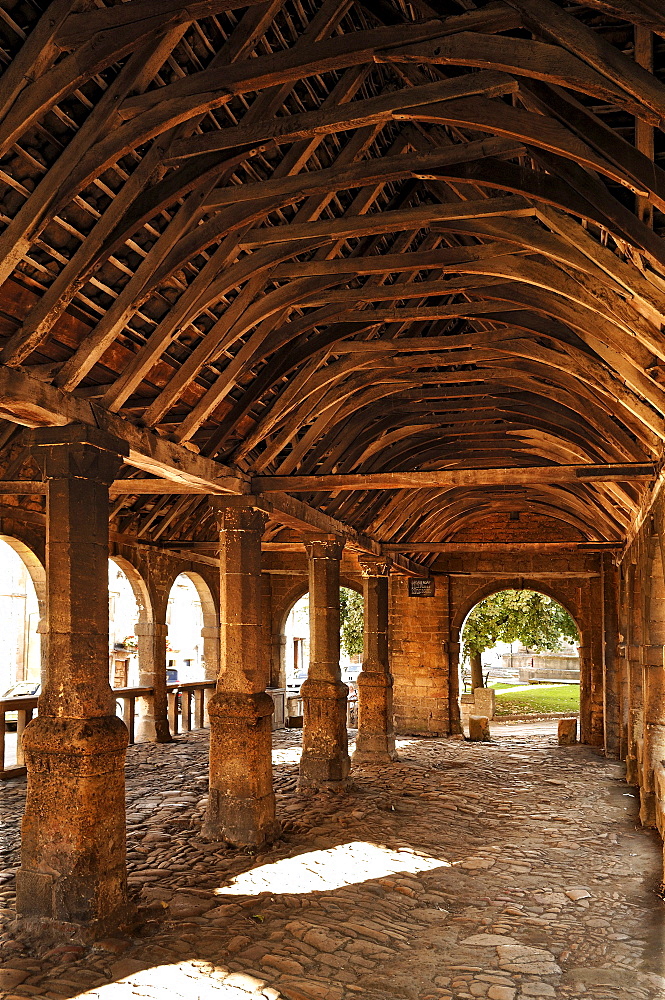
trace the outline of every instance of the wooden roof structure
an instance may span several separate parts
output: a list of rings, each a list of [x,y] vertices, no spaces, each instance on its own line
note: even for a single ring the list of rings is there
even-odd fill
[[[278,540],[289,525],[342,531],[362,548],[450,543],[487,518],[525,514],[554,540],[621,543],[643,515],[659,482],[665,426],[665,8],[656,0],[165,0],[4,0],[0,9],[0,414],[0,493],[40,493],[21,435],[23,426],[80,422],[106,427],[129,442],[129,460],[114,490],[113,522],[129,538],[189,544],[214,537],[205,493],[260,494],[271,513],[269,539]]]

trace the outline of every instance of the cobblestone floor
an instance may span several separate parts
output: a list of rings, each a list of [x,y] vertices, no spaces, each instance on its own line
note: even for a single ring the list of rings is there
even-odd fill
[[[299,735],[285,731],[275,734],[275,778],[284,835],[271,849],[254,855],[201,841],[199,834],[205,804],[207,733],[190,734],[167,747],[139,744],[128,753],[127,785],[130,886],[139,901],[152,907],[136,938],[106,940],[88,951],[72,945],[39,952],[12,938],[13,875],[18,861],[18,829],[25,782],[9,781],[0,790],[5,825],[3,861],[7,866],[0,889],[1,997],[161,998],[165,1000],[355,1000],[424,1000],[578,998],[588,1000],[654,1000],[665,997],[665,906],[657,894],[661,848],[655,835],[636,826],[636,800],[622,779],[624,768],[583,747],[558,748],[552,722],[528,726],[496,726],[490,745],[431,739],[400,740],[400,762],[392,766],[356,769],[350,794],[301,797],[296,792]]]

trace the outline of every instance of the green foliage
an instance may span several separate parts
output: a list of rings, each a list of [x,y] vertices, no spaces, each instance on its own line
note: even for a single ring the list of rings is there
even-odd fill
[[[466,658],[473,652],[482,653],[485,649],[492,648],[499,642],[511,643],[517,641],[535,651],[560,649],[563,638],[576,642],[579,638],[578,631],[572,618],[562,606],[545,595],[528,590],[504,590],[481,601],[472,611],[465,622],[463,634],[463,654]]]
[[[364,630],[363,615],[363,597],[354,590],[342,587],[340,591],[340,636],[342,649],[349,655],[362,654],[363,650],[363,634]]]

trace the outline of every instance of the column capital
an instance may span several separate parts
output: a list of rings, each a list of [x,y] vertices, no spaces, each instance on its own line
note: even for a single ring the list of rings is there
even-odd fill
[[[209,497],[210,506],[217,512],[217,526],[219,530],[253,530],[263,532],[269,516],[267,511],[258,507],[248,505],[238,506],[228,505],[223,497]]]
[[[303,541],[307,555],[309,559],[318,558],[338,560],[341,559],[345,541],[342,537],[331,535],[313,535],[307,534],[303,536]]]
[[[363,577],[387,577],[390,573],[393,561],[390,557],[384,556],[376,556],[364,553],[358,555],[358,560]]]
[[[60,479],[72,477],[97,481],[109,485],[114,481],[124,459],[129,453],[129,447],[126,442],[93,426],[71,424],[63,427],[37,428],[25,434],[26,444],[35,460],[42,470],[46,479]]]
[[[164,623],[150,621],[146,622],[139,621],[135,625],[135,633],[137,637],[168,637],[168,626]]]

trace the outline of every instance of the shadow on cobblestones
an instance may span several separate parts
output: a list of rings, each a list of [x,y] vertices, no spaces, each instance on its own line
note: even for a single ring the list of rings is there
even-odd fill
[[[7,997],[116,999],[128,997],[320,1000],[446,1000],[479,997],[498,1000],[557,997],[590,1000],[654,1000],[665,996],[663,973],[663,903],[654,890],[661,876],[659,839],[636,826],[636,801],[623,779],[623,767],[584,747],[558,748],[552,723],[496,726],[494,741],[481,745],[441,739],[400,739],[398,764],[354,769],[354,785],[347,794],[302,796],[296,792],[299,734],[285,730],[274,735],[275,783],[284,836],[268,850],[248,853],[205,842],[200,836],[207,784],[207,732],[192,733],[168,746],[138,745],[129,750],[127,765],[128,857],[131,890],[147,916],[137,937],[102,941],[91,950],[66,945],[41,954],[12,936],[13,877],[18,861],[18,830],[25,782],[8,782],[1,790],[6,827],[1,905],[4,924],[0,993]]]

